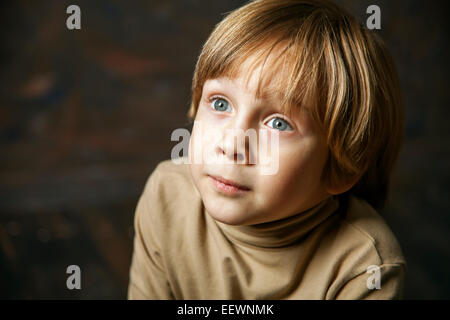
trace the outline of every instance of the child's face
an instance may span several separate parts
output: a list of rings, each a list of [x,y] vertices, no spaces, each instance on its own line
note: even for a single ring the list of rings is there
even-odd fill
[[[280,100],[276,97],[256,98],[256,91],[260,66],[251,75],[248,86],[245,85],[245,75],[234,79],[226,78],[210,79],[205,82],[192,133],[189,152],[191,175],[209,214],[218,221],[233,225],[247,225],[273,221],[294,215],[310,208],[330,195],[320,180],[328,152],[327,147],[306,111],[300,111],[290,117],[282,114],[279,105]],[[270,137],[276,130],[279,134],[278,171],[272,175],[261,175],[261,163],[251,164],[241,158],[248,160],[248,154],[256,149],[248,144],[234,146],[234,137],[226,134],[230,129],[253,130],[265,130]],[[218,159],[227,158],[232,164],[217,164],[206,163],[194,164],[192,156],[196,148],[208,148],[212,151],[212,156]],[[239,189],[219,182],[214,177],[229,180],[246,187]],[[271,86],[264,84],[263,89]],[[212,142],[211,137],[215,137]]]

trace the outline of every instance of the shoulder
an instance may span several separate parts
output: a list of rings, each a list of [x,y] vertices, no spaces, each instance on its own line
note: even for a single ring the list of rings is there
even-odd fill
[[[197,210],[201,201],[200,196],[192,180],[188,164],[176,164],[170,160],[166,160],[159,163],[148,178],[143,192],[140,198],[140,202],[144,202],[146,209],[143,214],[147,219],[152,220],[154,225],[163,228],[165,224],[170,226],[172,221],[182,219],[186,213],[192,210]],[[181,225],[177,222],[176,225]]]
[[[143,195],[148,197],[157,196],[159,201],[167,203],[189,194],[196,193],[197,191],[192,181],[188,164],[176,164],[170,160],[166,160],[159,163],[148,178],[145,186]]]
[[[343,223],[347,230],[347,232],[353,235],[355,240],[356,241],[368,243],[369,245],[379,258],[379,264],[405,264],[405,260],[400,246],[396,237],[381,215],[368,203],[364,200],[354,196],[350,196],[348,199],[347,208],[343,218]]]
[[[365,201],[350,195],[346,201],[340,200],[340,210],[324,227],[323,231],[322,247],[320,257],[325,257],[333,265],[326,268],[332,268],[335,275],[340,281],[344,282],[358,275],[366,273],[369,266],[388,266],[398,268],[403,270],[406,265],[404,257],[400,246],[396,238],[391,230],[379,213]]]
[[[330,223],[330,227],[326,230],[324,242],[324,250],[319,257],[326,257],[328,264],[327,269],[330,276],[330,285],[326,295],[331,298],[345,298],[354,299],[367,298],[376,296],[385,299],[401,296],[406,264],[401,248],[395,236],[380,214],[365,201],[351,195],[347,200],[340,205],[343,210]],[[376,269],[380,271],[381,281],[383,290],[368,290],[366,282],[372,272]]]
[[[173,185],[178,182],[182,182],[190,184],[191,180],[189,169],[189,165],[183,163],[177,164],[171,160],[164,160],[158,164],[150,175],[148,179],[146,185],[147,189],[149,183],[154,182],[151,180],[157,180],[160,184],[169,185]],[[174,181],[170,179],[176,179]]]

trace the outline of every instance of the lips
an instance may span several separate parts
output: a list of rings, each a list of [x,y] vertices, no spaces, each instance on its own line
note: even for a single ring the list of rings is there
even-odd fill
[[[216,176],[208,175],[210,179],[211,179],[214,186],[219,190],[225,193],[230,194],[244,193],[250,190],[250,188],[241,184],[235,182],[231,180],[229,180],[219,176]]]

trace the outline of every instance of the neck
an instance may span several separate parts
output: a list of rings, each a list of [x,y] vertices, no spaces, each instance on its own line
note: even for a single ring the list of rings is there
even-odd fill
[[[287,218],[282,219],[270,222],[252,225],[236,226],[228,225],[215,220],[214,221],[231,242],[253,246],[269,248],[285,247],[296,243],[309,232],[325,220],[331,215],[336,212],[339,206],[339,201],[337,197],[333,196],[326,199],[309,209]],[[210,215],[206,211],[206,216],[212,219]]]

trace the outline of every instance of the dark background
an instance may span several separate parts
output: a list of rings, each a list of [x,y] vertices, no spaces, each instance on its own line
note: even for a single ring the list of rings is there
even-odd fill
[[[132,248],[134,208],[147,178],[159,161],[169,159],[171,148],[177,143],[169,141],[171,132],[180,127],[190,128],[185,117],[189,105],[191,80],[197,56],[214,25],[220,21],[225,13],[242,5],[244,1],[233,0],[121,1],[10,1],[1,5],[0,134],[0,298],[125,299]],[[378,4],[382,11],[382,30],[377,31],[386,41],[397,64],[404,96],[406,120],[406,138],[393,176],[391,199],[383,215],[399,239],[408,262],[405,297],[413,299],[450,299],[450,142],[450,115],[448,69],[448,22],[446,1],[403,0],[389,1],[337,1],[365,22],[367,5]],[[72,264],[80,265],[82,272],[82,290],[66,289],[66,267]],[[80,5],[82,30],[69,31],[66,27],[66,7],[71,4]]]

